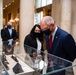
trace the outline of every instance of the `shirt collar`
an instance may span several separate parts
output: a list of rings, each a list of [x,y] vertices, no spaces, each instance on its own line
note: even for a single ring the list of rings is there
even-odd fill
[[[8,27],[8,30],[12,30],[12,28],[9,29]]]
[[[57,25],[53,33],[52,34],[53,38],[54,37],[56,32],[58,28]]]

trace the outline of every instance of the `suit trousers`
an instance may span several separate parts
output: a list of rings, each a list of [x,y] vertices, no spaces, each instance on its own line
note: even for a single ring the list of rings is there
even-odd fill
[[[6,45],[8,44],[3,44],[3,52],[6,52],[4,53],[8,55],[13,54],[14,50],[14,44],[10,46]]]

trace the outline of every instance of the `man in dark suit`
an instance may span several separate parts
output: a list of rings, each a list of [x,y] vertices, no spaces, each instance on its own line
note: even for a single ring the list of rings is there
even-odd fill
[[[7,23],[7,28],[5,28],[5,29],[1,31],[1,35],[2,39],[4,45],[7,45],[8,48],[12,48],[11,47],[17,38],[17,33],[15,29],[12,29],[12,23],[10,22]],[[9,51],[9,50],[8,49],[8,51]],[[12,51],[12,53],[13,53],[13,52]]]
[[[7,25],[3,25],[3,29],[1,29],[1,39],[3,36],[4,32],[7,27]]]
[[[54,19],[50,16],[47,16],[43,17],[43,18],[40,23],[41,28],[44,34],[45,39],[46,41],[46,45],[48,52],[49,53],[57,56],[68,60],[70,61],[74,61],[74,60],[76,57],[75,44],[75,42],[73,38],[70,34],[56,26]],[[52,35],[52,44],[50,48],[50,44],[51,44],[49,40],[51,35]],[[55,73],[55,75],[65,75],[63,72],[61,73]]]

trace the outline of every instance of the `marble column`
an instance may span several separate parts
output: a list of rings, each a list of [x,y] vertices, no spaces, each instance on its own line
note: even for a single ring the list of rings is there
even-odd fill
[[[72,30],[72,34],[75,40],[76,43],[76,0],[73,0],[72,3],[72,24],[71,22],[72,28],[71,26]]]
[[[24,53],[24,39],[26,35],[30,33],[31,30],[34,25],[34,0],[20,0],[20,19],[19,32],[19,41],[20,45],[19,48],[20,46],[20,51],[18,52],[23,53]]]
[[[3,23],[3,0],[0,0],[0,31],[2,29]],[[1,32],[0,34],[0,52],[2,52],[2,42],[1,39],[2,41],[1,36]]]
[[[76,0],[53,0],[52,9],[52,16],[55,20],[57,25],[58,24],[59,24],[59,28],[60,27],[64,30],[72,34],[76,41],[76,7],[75,9],[76,4]],[[74,72],[74,75],[76,75],[76,67],[73,68]],[[73,63],[76,63],[76,59],[75,59]]]
[[[52,16],[55,20],[57,25],[64,30],[70,33],[71,33],[71,3],[72,5],[71,0],[53,0],[52,9]]]
[[[60,27],[70,33],[71,33],[71,0],[61,0],[61,18]]]
[[[60,26],[60,0],[53,0],[52,3],[52,17],[54,18],[55,22],[57,25],[58,26]]]

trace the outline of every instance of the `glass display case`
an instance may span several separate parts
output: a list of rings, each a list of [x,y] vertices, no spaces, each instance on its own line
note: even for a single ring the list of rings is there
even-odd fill
[[[9,75],[8,71],[7,70],[2,62],[1,57],[0,60],[0,75]]]
[[[30,57],[33,64],[31,66],[34,70],[38,72],[42,75],[74,75],[73,71],[73,67],[75,67],[76,66],[75,62],[74,64],[70,61],[67,60],[54,55],[47,53],[47,50],[44,50],[44,52],[41,51],[26,45],[25,44],[25,49],[27,53]]]
[[[25,45],[24,46],[25,53],[18,53],[19,49],[19,44],[14,43],[16,42],[13,43],[9,46],[8,42],[4,42],[6,43],[3,43],[3,50],[2,55],[0,59],[0,75],[74,75],[73,70],[73,69],[76,65],[76,64],[74,64],[70,61],[64,59],[51,54],[48,54],[46,49],[45,51],[44,49],[44,52],[40,50],[38,50],[32,47]]]

